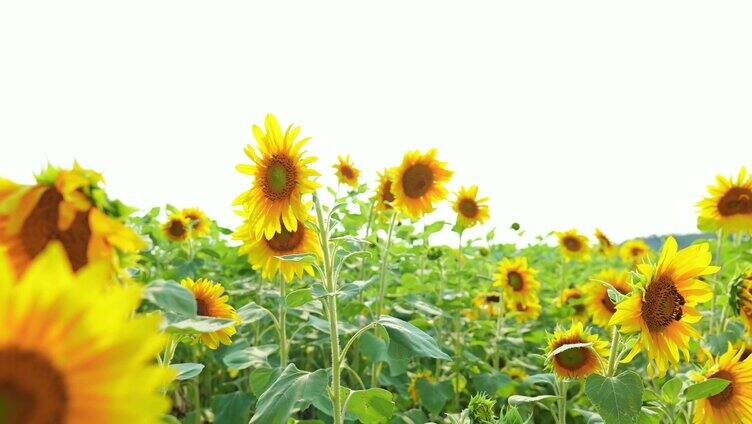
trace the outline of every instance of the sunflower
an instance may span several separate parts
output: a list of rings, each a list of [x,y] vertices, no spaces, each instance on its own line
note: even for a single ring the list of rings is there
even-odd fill
[[[181,242],[186,240],[190,237],[191,225],[191,221],[184,215],[180,212],[174,212],[169,216],[167,220],[162,226],[163,233],[170,239],[177,242]]]
[[[563,290],[558,301],[559,306],[566,306],[570,307],[574,310],[574,314],[569,317],[573,320],[579,322],[585,322],[588,318],[587,309],[584,303],[584,296],[582,291],[576,288],[568,288]]]
[[[477,224],[485,222],[489,217],[489,213],[487,204],[488,198],[483,198],[477,199],[478,186],[474,185],[467,188],[461,187],[453,204],[453,209],[457,214],[457,225],[463,228],[470,228]]]
[[[722,230],[727,233],[745,232],[752,233],[752,175],[747,175],[746,168],[742,167],[735,182],[733,177],[728,178],[721,176],[717,176],[717,185],[708,187],[710,197],[704,199],[698,203],[699,212],[698,225],[703,231],[716,230]]]
[[[747,330],[748,334],[752,335],[752,271],[745,275],[741,275],[734,281],[731,300],[734,311],[738,314]]]
[[[536,270],[528,266],[527,258],[523,257],[517,257],[512,259],[504,258],[498,265],[497,271],[494,275],[494,286],[502,288],[507,302],[514,303],[519,302],[523,304],[537,300],[537,292],[540,287],[540,283],[535,278]]]
[[[302,222],[296,223],[297,230],[289,231],[285,228],[268,240],[264,237],[254,238],[248,227],[247,220],[236,232],[233,237],[237,240],[241,240],[243,244],[239,250],[239,255],[247,254],[249,262],[255,271],[260,269],[263,278],[273,279],[279,271],[287,282],[291,281],[295,277],[302,277],[304,273],[313,275],[313,267],[310,262],[300,261],[283,261],[277,257],[281,256],[297,254],[313,253],[320,257],[321,253],[317,234]]]
[[[392,181],[389,170],[384,170],[384,173],[378,173],[379,180],[377,189],[375,195],[375,208],[378,210],[389,210],[393,208],[392,203],[395,198],[392,189]]]
[[[190,226],[190,232],[191,236],[201,237],[209,234],[211,229],[211,223],[210,221],[204,212],[197,208],[184,208],[181,212],[182,215],[189,220]]]
[[[624,242],[619,249],[620,257],[626,262],[630,262],[636,264],[643,262],[650,254],[650,248],[647,243],[640,239],[635,239]]]
[[[699,340],[702,336],[691,326],[702,318],[696,308],[697,304],[709,301],[713,295],[710,286],[698,278],[715,273],[720,269],[714,266],[710,266],[711,256],[708,243],[698,243],[678,251],[677,241],[670,236],[664,244],[657,264],[644,263],[637,266],[639,272],[644,279],[635,286],[631,295],[616,305],[616,311],[610,321],[610,325],[621,325],[620,331],[627,333],[640,332],[640,337],[625,361],[629,361],[642,350],[646,351],[651,367],[655,366],[660,376],[664,375],[670,365],[678,366],[679,361],[679,352],[683,352],[687,362],[689,358],[688,345],[690,338]]]
[[[609,321],[616,310],[613,302],[608,295],[608,288],[600,282],[605,282],[611,285],[620,293],[625,295],[631,292],[631,288],[628,282],[628,275],[627,271],[618,271],[614,269],[608,269],[598,272],[584,288],[585,296],[584,304],[592,317],[593,323],[602,327],[609,327]]]
[[[501,298],[501,294],[497,292],[483,292],[475,296],[473,300],[473,305],[477,308],[486,312],[490,316],[497,316],[500,312]]]
[[[616,245],[599,229],[595,229],[595,236],[599,243],[599,247],[598,251],[602,254],[606,256],[611,257],[616,253],[617,249]]]
[[[700,382],[712,378],[719,378],[730,382],[722,392],[709,397],[695,400],[695,411],[693,423],[698,424],[712,423],[717,424],[727,424],[752,423],[752,376],[752,359],[748,358],[742,361],[743,349],[735,349],[729,344],[728,351],[712,362],[711,366],[699,373],[692,373],[693,380]]]
[[[410,373],[409,377],[408,388],[408,394],[411,400],[416,404],[420,401],[420,397],[417,388],[417,382],[420,380],[425,380],[431,383],[435,383],[437,380],[433,375],[433,373],[429,370],[422,370],[415,373]]]
[[[16,275],[21,275],[28,265],[50,242],[55,240],[61,243],[75,272],[92,261],[106,260],[110,262],[113,270],[119,268],[117,252],[134,253],[144,247],[143,240],[119,220],[106,214],[104,210],[123,212],[127,208],[118,202],[110,202],[99,184],[103,181],[101,175],[93,171],[82,168],[76,163],[71,171],[50,167],[37,177],[37,184],[30,186],[16,184],[7,180],[0,181],[0,245],[5,247]]]
[[[336,171],[336,175],[339,183],[346,184],[353,188],[357,188],[360,171],[356,168],[350,160],[350,156],[348,154],[346,157],[338,156],[338,162],[333,167]]]
[[[528,376],[527,372],[523,368],[511,366],[506,366],[502,371],[510,377],[510,379],[520,381],[526,379]]]
[[[313,192],[319,185],[311,179],[320,174],[308,166],[317,159],[311,156],[306,156],[302,149],[310,138],[296,140],[301,128],[289,126],[283,134],[276,118],[270,114],[265,117],[265,131],[254,124],[253,132],[258,144],[259,154],[250,144],[244,151],[253,164],[241,164],[237,166],[237,171],[254,177],[253,183],[250,189],[243,193],[235,200],[234,204],[242,205],[253,236],[259,238],[263,235],[269,239],[284,228],[288,231],[296,232],[298,222],[307,217],[308,209],[301,196]]]
[[[505,302],[506,310],[510,316],[514,317],[518,323],[523,323],[532,320],[536,320],[540,315],[541,307],[537,296],[533,301],[529,300],[525,303],[518,301]]]
[[[406,153],[400,166],[392,170],[391,178],[394,183],[391,188],[395,198],[393,206],[409,217],[416,219],[434,209],[434,203],[446,198],[447,191],[444,185],[450,178],[453,173],[446,169],[446,163],[436,160],[436,149],[432,149],[423,155],[418,151],[411,151]]]
[[[98,262],[87,265],[74,274],[63,245],[55,240],[33,259],[24,275],[18,281],[9,262],[0,252],[0,309],[3,313],[3,324],[0,328],[0,406],[0,423],[159,423],[170,404],[158,391],[175,377],[173,370],[155,365],[154,359],[164,346],[167,339],[157,331],[161,320],[159,315],[133,315],[140,301],[140,289],[134,285],[126,287],[113,284],[108,262]]]
[[[576,347],[565,350],[554,355],[550,358],[554,373],[562,378],[582,379],[596,372],[601,365],[602,359],[608,356],[607,342],[595,335],[584,329],[582,322],[573,322],[569,330],[565,330],[558,327],[549,339],[546,351],[549,356],[558,348],[566,344],[591,343],[591,347]]]
[[[575,229],[571,229],[564,232],[557,232],[560,248],[563,255],[566,260],[570,260],[574,259],[585,260],[589,258],[589,249],[587,237],[578,233]]]
[[[197,315],[207,317],[229,319],[233,319],[239,322],[239,317],[235,310],[228,302],[229,298],[225,293],[224,287],[220,284],[206,279],[200,278],[195,281],[189,278],[181,279],[181,285],[189,290],[193,293],[197,306]],[[216,349],[220,344],[231,345],[231,339],[229,338],[237,332],[234,326],[230,326],[216,331],[212,333],[202,333],[199,338],[205,345],[211,349]]]

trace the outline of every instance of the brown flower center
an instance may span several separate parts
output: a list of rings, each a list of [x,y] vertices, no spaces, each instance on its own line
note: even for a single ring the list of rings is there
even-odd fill
[[[64,377],[48,359],[38,353],[11,347],[0,349],[0,422],[7,423],[41,424],[66,422],[69,400],[67,387]]]
[[[597,237],[600,243],[603,247],[608,248],[612,246],[612,244],[611,242],[606,236],[602,235],[598,235]]]
[[[478,214],[479,208],[475,200],[466,198],[461,200],[458,208],[461,213],[466,217],[471,218],[475,218]]]
[[[523,279],[519,272],[515,271],[510,271],[507,276],[509,284],[514,290],[515,291],[519,291],[522,289],[523,283]]]
[[[500,299],[500,296],[495,294],[493,295],[487,295],[485,301],[486,299],[486,303],[499,303]]]
[[[601,302],[612,314],[616,312],[615,304],[613,302],[610,298],[608,294],[608,290],[604,288],[602,297]],[[612,284],[617,291],[622,294],[626,294],[629,292],[622,289]]]
[[[290,232],[283,225],[281,232],[277,233],[270,239],[266,241],[268,247],[278,253],[287,253],[292,251],[299,247],[303,239],[305,228],[304,224],[299,222],[298,225],[297,230]]]
[[[677,290],[673,282],[667,276],[661,276],[648,285],[645,292],[642,303],[642,317],[651,332],[661,331],[670,325],[672,321],[679,321],[682,317],[682,307],[685,303],[685,299]]]
[[[418,198],[424,195],[431,187],[434,181],[434,176],[433,172],[429,166],[424,164],[419,163],[409,167],[404,173],[402,179],[402,183],[403,189],[406,195],[411,198]]]
[[[633,247],[631,250],[631,255],[634,257],[639,257],[643,255],[643,249],[639,247]]]
[[[381,202],[384,203],[389,203],[393,201],[394,201],[394,195],[391,190],[392,183],[391,180],[386,180],[388,181],[384,181],[381,187]]]
[[[586,362],[588,353],[587,348],[571,348],[560,353],[556,355],[556,359],[559,365],[567,369],[572,370],[577,370],[581,368]]]
[[[212,316],[210,312],[211,311],[210,304],[207,300],[201,297],[196,297],[197,311],[197,315],[202,316],[208,316],[206,317]]]
[[[733,399],[734,391],[734,377],[732,373],[726,370],[720,370],[709,377],[712,378],[718,378],[730,381],[724,390],[719,393],[708,398],[711,404],[715,407],[722,407]]]
[[[730,216],[738,214],[752,214],[752,190],[744,187],[732,187],[727,191],[719,201],[717,206],[719,213],[723,216]]]
[[[347,165],[340,165],[340,169],[339,167],[340,172],[345,179],[353,179],[355,176],[354,170],[349,166]]]
[[[580,251],[582,247],[582,243],[581,242],[578,238],[571,236],[566,236],[563,240],[563,244],[567,250],[574,252],[576,252]]]
[[[291,158],[285,155],[275,154],[269,160],[266,165],[265,174],[260,180],[261,188],[266,199],[273,201],[288,199],[291,195],[296,186],[297,175],[297,171]]]
[[[187,231],[186,227],[182,221],[176,219],[171,221],[168,230],[171,236],[177,238],[181,238],[185,235]]]

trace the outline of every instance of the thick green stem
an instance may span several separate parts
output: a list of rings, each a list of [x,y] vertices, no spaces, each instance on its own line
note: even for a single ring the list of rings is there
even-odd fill
[[[382,256],[382,262],[380,272],[379,291],[377,300],[376,315],[376,319],[379,319],[383,313],[383,305],[387,290],[388,284],[387,273],[388,269],[389,249],[391,245],[394,227],[397,220],[398,212],[394,210],[389,228],[385,245]]]
[[[558,406],[558,416],[557,420],[556,420],[558,424],[566,424],[566,415],[567,399],[568,381],[561,379],[557,383],[559,395]]]
[[[495,370],[499,370],[500,362],[501,331],[503,327],[504,318],[505,310],[503,301],[501,293],[499,293],[498,312],[496,324],[495,337],[495,345],[493,355],[493,365]]]
[[[606,371],[606,376],[614,376],[618,367],[618,347],[620,340],[620,334],[618,330],[617,326],[613,326],[612,333],[611,343],[609,355],[609,359],[608,368]]]
[[[287,313],[286,298],[286,283],[280,272],[278,277],[280,294],[280,300],[278,313],[279,329],[279,344],[280,368],[286,368],[288,361],[288,344],[286,328],[286,317]]]
[[[709,328],[712,333],[715,329],[716,317],[716,312],[718,292],[718,288],[717,286],[721,284],[719,279],[716,276],[715,282],[713,285],[713,296],[711,302],[711,315],[709,324]],[[722,266],[721,258],[722,254],[722,248],[724,236],[723,230],[718,230],[717,235],[716,254],[715,258],[715,262],[718,266]]]
[[[203,421],[200,400],[199,382],[198,378],[194,378],[192,386],[192,399],[194,411],[194,424],[202,424]]]
[[[454,335],[454,351],[456,360],[458,364],[461,363],[462,351],[462,344],[461,319],[460,314],[455,314],[453,319]],[[464,297],[464,282],[462,273],[464,260],[463,255],[462,230],[461,232],[460,230],[458,240],[458,274],[457,291],[459,297]],[[455,392],[454,403],[455,407],[459,408],[460,395],[459,391],[460,381],[460,367],[458,366],[455,376],[454,391]]]

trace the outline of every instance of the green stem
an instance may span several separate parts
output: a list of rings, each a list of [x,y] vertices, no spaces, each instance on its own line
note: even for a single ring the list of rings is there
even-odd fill
[[[501,332],[503,325],[505,310],[501,293],[499,293],[499,298],[498,313],[496,325],[495,338],[495,346],[493,356],[493,365],[495,370],[499,371],[500,359]]]
[[[455,314],[453,318],[454,336],[454,347],[455,357],[458,365],[461,361],[462,353],[462,346],[461,321],[460,314]],[[460,230],[458,240],[458,274],[457,291],[459,297],[464,297],[463,277],[462,275],[464,259],[463,258],[463,253],[462,232]],[[455,374],[455,391],[454,404],[457,409],[459,409],[460,399],[459,387],[460,383],[460,371],[461,367],[458,366]]]
[[[617,355],[620,338],[620,334],[618,330],[617,326],[614,325],[612,331],[611,345],[610,347],[608,368],[606,371],[606,376],[614,376],[616,372],[618,365],[618,355]]]
[[[379,293],[378,293],[376,313],[376,319],[379,319],[383,313],[383,304],[387,289],[388,283],[386,276],[387,275],[389,254],[389,249],[391,245],[394,227],[397,220],[398,212],[394,210],[389,228],[385,246],[382,257],[382,262],[380,272]]]
[[[566,417],[567,397],[567,393],[568,383],[565,379],[560,379],[557,384],[559,393],[558,408],[558,416],[557,420],[556,420],[558,424],[566,424]]]
[[[280,300],[278,313],[279,329],[279,341],[280,345],[279,349],[280,363],[280,368],[286,368],[288,361],[288,344],[286,326],[286,316],[287,312],[286,299],[286,283],[280,272],[278,279],[279,280]]]
[[[716,277],[714,281],[713,288],[713,296],[711,302],[711,314],[709,326],[710,331],[713,332],[715,327],[716,319],[716,312],[718,291],[717,289],[719,284],[721,284],[719,279]],[[724,236],[723,229],[717,231],[717,238],[716,251],[715,262],[718,267],[722,265],[721,259],[722,253],[722,248]]]
[[[200,400],[199,383],[198,378],[194,378],[192,386],[193,386],[192,395],[192,400],[194,411],[194,424],[202,424],[202,417]]]

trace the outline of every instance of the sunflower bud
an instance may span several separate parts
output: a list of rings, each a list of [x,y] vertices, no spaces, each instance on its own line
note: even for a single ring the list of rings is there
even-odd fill
[[[427,255],[428,259],[434,261],[438,259],[442,256],[443,253],[441,249],[436,247],[430,247],[427,253]]]
[[[511,229],[513,229],[514,231],[518,231],[520,228],[520,224],[516,222],[514,222],[513,224],[512,222]]]
[[[489,249],[485,247],[481,247],[479,250],[479,254],[484,257],[486,257],[490,254],[490,250]]]
[[[496,422],[496,417],[494,409],[496,401],[487,397],[485,393],[479,393],[471,397],[468,407],[469,415],[472,424],[492,424]]]

